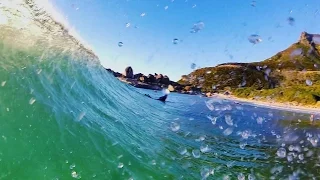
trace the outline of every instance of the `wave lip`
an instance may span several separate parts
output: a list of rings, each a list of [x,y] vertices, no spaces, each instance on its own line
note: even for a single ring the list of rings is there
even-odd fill
[[[23,43],[19,46],[26,46],[28,47],[41,44],[38,48],[45,46],[42,44],[47,43],[46,47],[63,49],[61,51],[67,51],[78,52],[75,54],[85,56],[89,59],[99,61],[98,56],[93,51],[88,44],[84,42],[77,32],[69,26],[67,21],[63,17],[53,6],[48,0],[29,0],[25,1],[21,0],[4,0],[0,5],[0,29],[3,29],[1,33],[1,38],[11,42],[10,36],[15,35],[15,42],[10,43],[17,45]]]

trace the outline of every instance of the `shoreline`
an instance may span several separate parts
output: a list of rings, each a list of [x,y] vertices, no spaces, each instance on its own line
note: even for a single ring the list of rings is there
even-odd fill
[[[239,98],[235,96],[229,95],[217,94],[213,94],[210,98],[216,98],[225,99],[231,101],[241,102],[251,104],[249,105],[254,105],[262,107],[264,107],[272,109],[277,109],[290,111],[295,112],[302,112],[310,114],[320,114],[320,109],[316,107],[301,106],[291,105],[279,102],[270,102],[254,100],[247,99],[243,98]]]

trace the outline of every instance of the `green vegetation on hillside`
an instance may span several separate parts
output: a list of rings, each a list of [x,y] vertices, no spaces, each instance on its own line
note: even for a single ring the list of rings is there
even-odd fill
[[[260,62],[246,63],[229,63],[221,64],[215,67],[207,67],[198,69],[187,75],[182,76],[181,80],[177,81],[181,84],[193,87],[201,88],[201,92],[224,92],[226,89],[232,91],[235,96],[250,98],[257,97],[267,100],[268,99],[281,102],[291,102],[295,104],[312,105],[317,104],[318,99],[314,97],[320,96],[320,45],[313,43],[313,37],[320,38],[320,35],[315,35],[302,32],[299,42],[295,43],[285,50],[278,53],[270,58]]]

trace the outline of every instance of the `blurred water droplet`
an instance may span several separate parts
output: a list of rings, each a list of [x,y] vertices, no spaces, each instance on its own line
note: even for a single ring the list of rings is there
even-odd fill
[[[291,59],[292,58],[296,56],[301,56],[303,51],[302,52],[302,48],[298,48],[298,49],[293,50],[290,55]]]
[[[140,16],[143,17],[147,14],[145,13],[141,13]]]
[[[264,118],[260,117],[259,118],[258,116],[257,121],[258,124],[262,124],[264,120]]]
[[[118,46],[121,47],[123,46],[123,42],[118,42]]]
[[[201,154],[200,156],[200,150],[196,149],[194,149],[193,151],[192,149],[192,154],[194,158],[200,158]]]
[[[312,38],[312,40],[316,45],[320,45],[320,35],[314,35]]]
[[[256,7],[256,1],[254,0],[251,2],[251,6],[253,7]]]
[[[262,40],[260,36],[256,34],[253,34],[248,37],[248,41],[253,44],[257,44],[261,42],[262,42]]]
[[[210,151],[211,150],[208,145],[201,145],[200,148],[200,150],[202,153],[206,153]]]
[[[215,109],[213,104],[213,100],[208,100],[210,101],[205,101],[206,105],[207,106],[209,110],[214,111]]]
[[[126,28],[130,27],[131,24],[130,23],[126,23]]]
[[[180,39],[174,38],[172,42],[174,43],[172,44],[178,44],[179,40]]]
[[[174,132],[178,131],[180,129],[180,125],[178,123],[172,122],[170,126],[171,130]]]
[[[233,126],[233,121],[231,117],[231,115],[225,115],[225,121],[229,126]]]
[[[246,142],[241,142],[239,145],[240,148],[243,149],[244,149],[247,144]]]
[[[198,5],[195,4],[191,7],[194,8]]]
[[[180,147],[178,150],[181,156],[182,155],[183,155],[187,153],[187,149],[184,147]]]
[[[167,10],[169,6],[165,6],[164,9]]]
[[[250,131],[246,130],[242,132],[241,131],[241,135],[243,139],[249,139],[247,138],[251,135]]]
[[[82,120],[86,113],[85,112],[81,112],[78,117],[78,121]]]
[[[218,117],[207,116],[208,119],[212,121],[210,122],[214,125],[215,125]]]
[[[289,25],[293,26],[295,22],[295,19],[292,17],[288,17],[287,20],[289,24]]]
[[[202,30],[205,26],[205,25],[202,21],[198,21],[200,22],[195,23],[191,29],[190,33],[191,32],[192,33],[196,33]]]
[[[228,135],[232,134],[233,130],[234,129],[230,127],[226,129],[223,131],[223,134],[226,136],[230,136]]]
[[[311,86],[313,85],[312,81],[308,79],[306,81],[306,85]]]
[[[191,63],[191,67],[190,65],[191,69],[195,69],[196,68],[196,64],[195,63]]]
[[[74,163],[69,166],[69,167],[72,171],[73,167],[74,169],[76,165]]]
[[[119,167],[120,169],[124,167],[124,164],[123,163],[119,163],[118,165],[118,169]]]
[[[37,74],[40,74],[42,71],[42,69],[38,69],[37,72]]]
[[[6,81],[2,81],[1,86],[4,87],[6,85]]]
[[[318,142],[318,138],[316,137],[312,137],[308,138],[308,139],[312,145],[312,146],[316,147]]]
[[[157,165],[156,160],[152,160],[151,163],[152,165],[156,165],[156,163]]]
[[[237,177],[238,179],[239,180],[245,180],[245,175],[241,173],[239,173]]]
[[[200,174],[202,178],[202,180],[204,180],[208,178],[209,176],[214,174],[214,170],[207,167],[202,167],[204,168],[201,168]]]
[[[72,171],[71,175],[73,178],[80,179],[80,178],[76,171]]]
[[[35,103],[36,101],[36,99],[35,98],[31,98],[29,101],[30,106],[31,105]]]
[[[249,174],[248,176],[248,180],[255,180],[256,179],[254,175],[253,174]]]
[[[293,160],[293,156],[292,155],[288,155],[287,157],[287,161],[290,162],[294,161]]]
[[[286,157],[286,149],[284,148],[279,148],[276,153],[278,157],[282,158]]]

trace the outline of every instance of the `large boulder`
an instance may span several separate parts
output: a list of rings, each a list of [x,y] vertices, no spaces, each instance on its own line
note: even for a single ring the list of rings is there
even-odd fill
[[[140,76],[138,80],[141,82],[145,82],[144,83],[148,82],[148,80],[146,76],[141,76],[141,78]]]
[[[155,83],[156,79],[154,75],[150,74],[147,76],[148,82],[153,83]]]
[[[140,73],[134,75],[134,79],[140,80],[139,79],[139,78],[144,76],[144,74]]]
[[[161,80],[160,83],[163,84],[167,85],[171,82],[170,81],[169,77],[165,75]]]
[[[127,78],[132,78],[130,79],[134,78],[133,70],[131,66],[129,66],[125,69],[124,76]]]
[[[156,82],[158,83],[162,83],[161,82],[163,78],[163,75],[162,74],[158,74],[155,78],[156,78]]]

